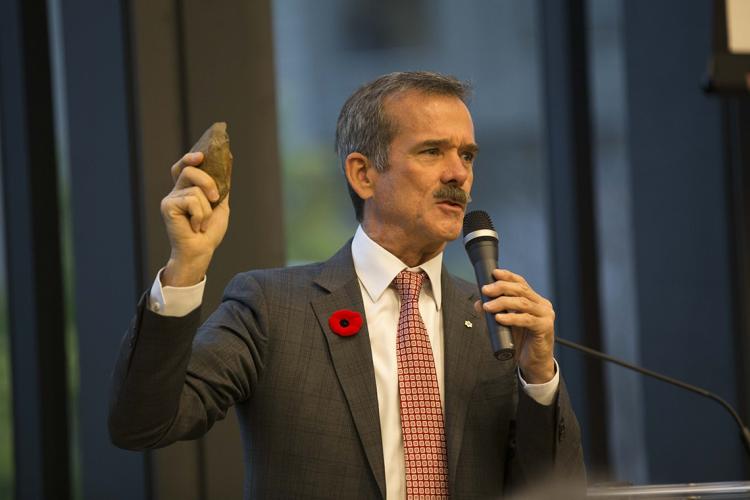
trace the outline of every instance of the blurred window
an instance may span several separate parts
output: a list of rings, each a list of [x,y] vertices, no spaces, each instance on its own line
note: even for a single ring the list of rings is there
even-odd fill
[[[10,336],[7,309],[7,286],[5,244],[5,230],[1,230],[0,235],[0,498],[13,498],[14,484],[13,422],[12,387],[12,373],[10,361]],[[5,228],[2,168],[0,164],[0,227]],[[2,150],[2,143],[0,143],[0,153]],[[2,161],[2,154],[0,154],[0,162]]]
[[[73,205],[71,197],[72,178],[71,173],[68,128],[69,123],[65,82],[64,44],[62,10],[62,0],[50,0],[48,4],[50,25],[50,41],[56,156],[58,179],[58,193],[60,236],[60,245],[63,279],[65,329],[66,373],[68,394],[67,405],[68,414],[71,497],[75,499],[82,499],[82,457],[81,452],[79,387],[80,389],[78,336],[76,326],[74,249],[73,232]]]
[[[289,264],[327,259],[353,234],[356,224],[343,176],[334,153],[335,122],[343,102],[359,85],[391,71],[428,70],[451,74],[473,83],[475,92],[470,106],[481,151],[478,157],[471,209],[483,209],[490,213],[501,236],[501,264],[521,273],[542,293],[550,295],[550,283],[547,191],[543,140],[545,132],[540,100],[539,27],[536,2],[513,0],[500,2],[436,0],[415,2],[348,0],[275,0],[273,4],[281,158],[283,164],[287,253]],[[459,241],[450,244],[445,259],[450,271],[474,279],[462,246]]]

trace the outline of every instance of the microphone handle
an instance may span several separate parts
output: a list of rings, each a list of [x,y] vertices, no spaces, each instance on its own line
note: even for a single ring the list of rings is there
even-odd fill
[[[494,313],[489,312],[485,312],[485,317],[488,329],[488,333],[494,354],[497,359],[503,361],[513,359],[515,352],[513,338],[509,327],[497,323],[494,317]],[[480,289],[485,284],[493,283],[495,280],[491,273],[497,265],[486,259],[477,259],[474,263],[474,269],[477,281],[480,285]],[[482,304],[492,299],[482,294],[481,294]]]
[[[556,337],[554,341],[564,346],[577,350],[595,358],[609,362],[644,375],[681,388],[708,398],[718,403],[726,409],[731,415],[739,427],[741,438],[747,453],[750,457],[750,432],[734,409],[729,403],[719,396],[705,389],[639,366],[571,341]]]

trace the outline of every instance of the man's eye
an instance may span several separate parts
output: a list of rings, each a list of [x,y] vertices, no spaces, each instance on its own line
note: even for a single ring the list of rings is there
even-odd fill
[[[462,155],[463,160],[467,162],[473,162],[475,158],[475,154],[472,152],[463,152]]]
[[[428,149],[427,149],[422,152],[423,154],[432,155],[438,155],[441,153],[440,152],[439,148],[430,148]]]

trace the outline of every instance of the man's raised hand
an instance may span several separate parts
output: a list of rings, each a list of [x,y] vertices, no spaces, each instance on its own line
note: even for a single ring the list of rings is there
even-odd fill
[[[161,211],[171,246],[170,258],[161,276],[162,284],[169,286],[189,286],[197,283],[203,279],[215,250],[221,242],[227,230],[229,215],[229,195],[218,205],[212,209],[210,202],[219,199],[218,189],[212,177],[197,167],[204,159],[201,152],[187,154],[171,167],[171,174],[175,184],[172,190],[161,202]]]

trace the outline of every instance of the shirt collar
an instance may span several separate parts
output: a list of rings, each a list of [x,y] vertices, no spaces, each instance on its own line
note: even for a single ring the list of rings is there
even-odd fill
[[[351,245],[353,261],[356,274],[373,302],[377,302],[399,272],[405,269],[414,271],[420,269],[424,271],[429,278],[430,286],[424,290],[432,289],[430,295],[433,299],[437,310],[441,309],[441,290],[442,252],[416,268],[410,268],[398,258],[370,238],[360,225],[357,229]]]

